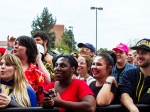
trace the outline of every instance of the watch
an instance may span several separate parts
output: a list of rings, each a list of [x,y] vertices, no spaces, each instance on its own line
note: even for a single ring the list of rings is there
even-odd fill
[[[105,81],[104,85],[105,84],[113,85],[112,84],[112,82]]]

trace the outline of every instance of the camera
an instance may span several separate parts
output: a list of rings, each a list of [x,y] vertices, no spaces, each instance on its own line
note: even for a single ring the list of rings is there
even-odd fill
[[[45,97],[49,97],[50,94],[52,97],[56,97],[57,93],[56,95],[56,91],[53,87],[52,89],[49,89],[48,92],[44,91],[43,92]]]

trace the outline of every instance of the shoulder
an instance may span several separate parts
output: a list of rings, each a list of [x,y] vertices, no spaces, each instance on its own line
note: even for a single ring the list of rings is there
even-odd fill
[[[135,66],[127,62],[126,65],[127,68],[137,68]]]
[[[45,91],[49,91],[47,90],[54,88],[54,86],[55,82],[51,82],[47,84],[44,88]]]
[[[30,97],[30,95],[35,95],[35,93],[32,87],[28,86],[27,87],[27,91]]]

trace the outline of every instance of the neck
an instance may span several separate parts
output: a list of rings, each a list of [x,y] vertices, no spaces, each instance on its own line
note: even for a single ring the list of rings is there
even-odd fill
[[[49,52],[47,50],[47,48],[48,47],[44,48],[44,53],[45,53]]]
[[[84,74],[80,74],[79,77],[79,78],[83,78],[87,79],[89,76],[89,74],[87,73],[82,73]]]
[[[26,61],[28,60],[25,60],[21,59],[22,66],[23,68],[24,73],[29,66],[28,62]]]
[[[126,62],[122,63],[116,63],[117,68],[123,68],[126,64]]]
[[[134,62],[132,61],[129,61],[127,62],[131,64],[134,65]]]
[[[96,86],[102,86],[106,80],[108,76],[107,74],[106,77],[101,77],[103,78],[96,79]]]
[[[150,76],[150,64],[148,67],[144,68],[140,67],[141,72],[146,76]]]
[[[71,78],[65,81],[66,82],[62,81],[59,81],[59,86],[63,88],[65,88],[71,83],[72,79],[72,76]]]

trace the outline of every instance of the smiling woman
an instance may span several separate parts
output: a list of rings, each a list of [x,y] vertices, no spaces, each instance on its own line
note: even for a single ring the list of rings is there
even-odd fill
[[[94,112],[96,108],[96,103],[92,92],[88,86],[84,81],[76,79],[72,79],[73,72],[77,69],[78,65],[78,64],[75,58],[72,56],[68,54],[61,54],[63,55],[59,55],[54,62],[54,69],[56,82],[49,83],[45,88],[45,91],[48,91],[53,88],[57,91],[57,95],[54,97],[48,96],[50,97],[44,97],[42,106],[45,107],[58,106],[60,110],[60,112],[69,111],[70,112],[70,110],[76,111],[87,112]]]
[[[15,56],[11,54],[4,54],[0,63],[0,78],[1,76],[0,83],[0,108],[11,107],[23,107],[36,106],[36,96],[33,89],[30,86],[26,80],[24,75],[22,65],[18,57]]]

